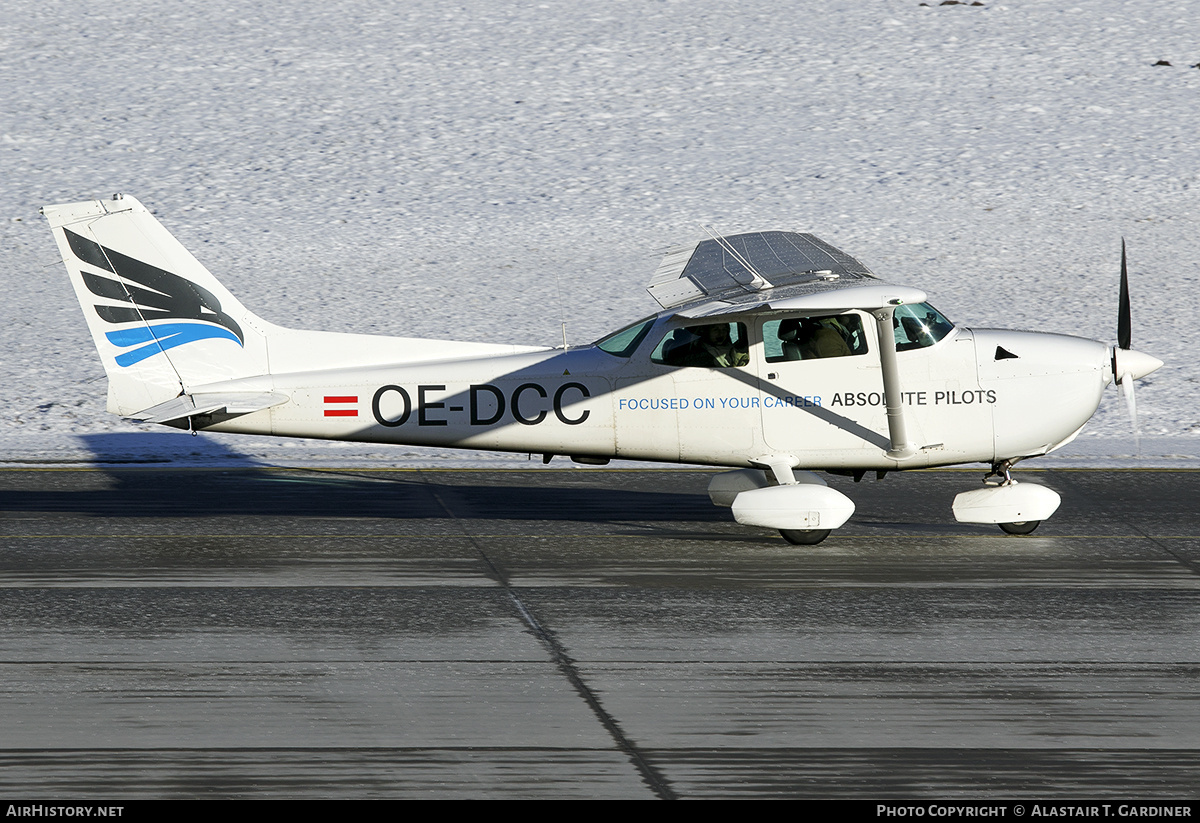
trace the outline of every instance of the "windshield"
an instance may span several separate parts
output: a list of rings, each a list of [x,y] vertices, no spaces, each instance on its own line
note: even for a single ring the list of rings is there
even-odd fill
[[[955,327],[944,316],[928,303],[898,306],[894,311],[893,326],[897,351],[906,351],[931,346],[945,337]]]
[[[603,338],[594,344],[599,349],[617,357],[627,358],[631,356],[655,322],[656,317],[651,317],[626,327]]]

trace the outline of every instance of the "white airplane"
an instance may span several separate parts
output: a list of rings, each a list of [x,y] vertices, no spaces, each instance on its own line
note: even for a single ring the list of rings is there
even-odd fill
[[[44,207],[109,379],[108,409],[127,418],[196,430],[536,453],[600,465],[614,458],[730,467],[709,485],[710,498],[744,524],[777,529],[793,544],[816,544],[851,517],[855,505],[815,472],[851,475],[973,463],[990,466],[982,487],[956,496],[952,513],[961,522],[998,524],[1009,534],[1027,534],[1057,510],[1060,497],[1047,487],[1013,480],[1008,470],[1020,460],[1049,453],[1073,440],[1098,408],[1104,388],[1116,379],[1132,402],[1133,383],[1163,364],[1130,348],[1130,316],[1124,256],[1117,346],[1065,335],[956,327],[928,303],[924,291],[882,282],[859,261],[809,234],[770,231],[707,239],[667,253],[647,288],[663,310],[581,348],[546,348],[293,330],[271,325],[246,309],[135,198],[117,195],[110,199]]]

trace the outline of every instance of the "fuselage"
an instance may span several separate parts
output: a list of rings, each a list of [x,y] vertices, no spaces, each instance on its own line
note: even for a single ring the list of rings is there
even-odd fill
[[[697,322],[666,313],[645,322],[638,341],[626,351],[615,345],[529,351],[508,355],[271,374],[194,390],[274,391],[289,399],[273,408],[228,419],[195,417],[197,428],[288,436],[565,455],[590,459],[616,458],[741,467],[758,464],[762,455],[791,455],[797,467],[819,469],[896,469],[1003,460],[1043,454],[1070,440],[1094,413],[1111,378],[1111,349],[1102,343],[1061,335],[948,327],[932,344],[897,351],[904,414],[916,453],[904,459],[889,458],[886,403],[875,324],[866,311],[836,313],[836,328],[852,330],[855,341],[849,351],[790,360],[781,342],[788,318],[774,313],[729,317],[730,329],[744,338],[739,362],[717,366],[692,363],[669,354],[669,342]]]

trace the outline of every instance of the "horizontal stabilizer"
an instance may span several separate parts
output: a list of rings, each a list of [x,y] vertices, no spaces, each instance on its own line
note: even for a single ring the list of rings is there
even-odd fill
[[[168,423],[196,416],[218,412],[230,415],[242,415],[267,409],[286,402],[289,398],[283,394],[268,392],[226,392],[212,393],[185,394],[134,414],[128,415],[130,419],[151,423]]]

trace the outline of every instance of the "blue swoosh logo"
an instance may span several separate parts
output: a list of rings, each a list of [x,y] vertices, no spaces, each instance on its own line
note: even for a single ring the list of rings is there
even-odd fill
[[[127,367],[174,347],[199,340],[211,338],[220,338],[232,340],[242,347],[242,341],[226,328],[205,323],[165,323],[150,327],[141,326],[108,332],[104,335],[113,344],[122,348],[138,347],[120,354],[115,359],[118,366]]]

